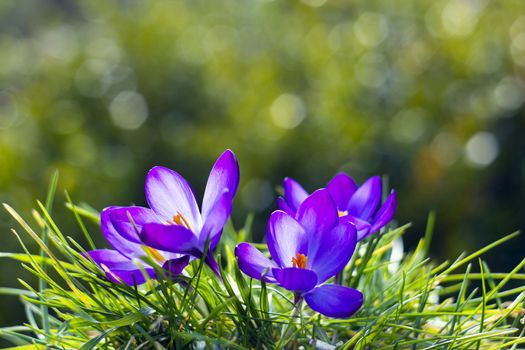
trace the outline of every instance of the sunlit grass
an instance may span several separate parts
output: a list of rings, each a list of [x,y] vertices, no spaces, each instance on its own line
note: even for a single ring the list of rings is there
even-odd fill
[[[139,287],[111,283],[100,268],[85,255],[85,248],[60,230],[49,213],[57,182],[54,178],[46,204],[38,203],[38,209],[32,212],[36,223],[33,228],[11,206],[3,205],[20,225],[22,229],[40,248],[40,252],[30,252],[24,242],[28,236],[12,231],[26,253],[4,253],[0,256],[17,260],[40,280],[37,289],[20,279],[23,289],[1,288],[0,294],[18,295],[25,308],[27,321],[24,325],[1,328],[0,334],[21,349],[43,349],[47,346],[58,349],[202,349],[206,348],[251,349],[359,349],[515,349],[524,342],[525,286],[510,289],[505,286],[512,280],[525,280],[525,259],[509,273],[493,273],[480,257],[489,250],[514,238],[519,233],[512,233],[476,252],[463,255],[453,262],[434,263],[427,257],[433,230],[434,216],[430,215],[426,231],[415,250],[409,253],[403,253],[402,238],[409,225],[386,231],[359,243],[353,259],[337,278],[345,285],[357,288],[363,292],[365,301],[361,310],[350,319],[333,319],[324,317],[301,305],[295,308],[291,292],[246,277],[237,268],[233,250],[235,243],[250,239],[251,217],[238,233],[230,223],[225,228],[222,241],[215,254],[220,256],[222,282],[199,260],[194,260],[180,277],[151,280]],[[97,233],[89,233],[83,220],[98,221],[98,213],[88,207],[76,207],[70,199],[67,205],[88,237]],[[159,276],[165,276],[165,271],[152,262]]]

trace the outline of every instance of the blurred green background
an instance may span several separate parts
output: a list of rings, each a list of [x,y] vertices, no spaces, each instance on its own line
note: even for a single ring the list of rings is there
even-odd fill
[[[70,213],[63,207],[65,188],[76,201],[85,201],[99,210],[108,205],[144,204],[143,181],[148,168],[159,163],[186,175],[200,197],[212,162],[226,147],[233,148],[240,161],[242,179],[233,216],[234,224],[241,227],[248,212],[256,213],[256,234],[262,238],[265,218],[274,207],[275,190],[285,176],[292,176],[311,190],[322,186],[338,171],[345,170],[360,182],[373,174],[387,174],[399,197],[397,223],[414,222],[406,239],[409,248],[422,233],[428,212],[435,209],[438,219],[432,253],[435,258],[454,258],[463,250],[473,251],[511,231],[525,227],[525,194],[525,5],[524,1],[452,0],[352,1],[320,0],[284,1],[229,0],[211,1],[0,1],[0,197],[29,218],[36,198],[43,199],[53,170],[60,170],[59,194],[54,211],[63,231],[85,243]],[[523,258],[524,237],[486,257],[493,270],[508,270]],[[0,297],[0,325],[13,325],[25,318],[15,297]],[[0,286],[19,287],[18,276],[30,281],[30,276],[15,263],[2,259]],[[16,225],[5,212],[0,217],[2,251],[22,251],[9,229]],[[93,225],[90,229],[100,247],[105,246],[99,230]]]

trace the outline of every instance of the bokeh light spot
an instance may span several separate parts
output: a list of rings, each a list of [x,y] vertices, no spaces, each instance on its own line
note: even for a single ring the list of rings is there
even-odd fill
[[[479,15],[482,9],[482,5],[480,1],[470,0],[450,0],[443,9],[442,14],[442,24],[446,33],[451,36],[460,37],[467,37],[475,30]]]
[[[303,102],[298,96],[286,93],[279,96],[271,105],[270,110],[271,118],[275,125],[284,129],[292,129],[298,126],[305,119],[306,110]]]
[[[469,164],[475,167],[483,167],[487,166],[493,162],[497,157],[499,152],[499,148],[497,140],[493,134],[488,132],[478,132],[471,137],[466,144],[465,149],[465,153]]]
[[[412,109],[402,110],[391,120],[391,130],[392,134],[398,141],[406,143],[412,143],[418,140],[423,134],[426,124],[425,118],[426,114],[425,110],[418,108],[414,108]]]
[[[451,133],[446,131],[442,131],[436,136],[430,145],[430,147],[433,157],[440,165],[445,166],[449,166],[457,161],[461,153],[461,145],[458,139],[455,135]]]
[[[148,108],[145,100],[141,94],[133,91],[123,91],[114,98],[109,107],[111,119],[116,126],[128,130],[133,130],[139,128],[146,120],[148,116]]]
[[[357,38],[363,45],[370,46],[376,46],[380,44],[387,37],[388,33],[388,25],[386,17],[380,14],[371,12],[365,12],[358,18],[354,26],[354,31]]]
[[[507,110],[514,110],[519,108],[523,104],[524,100],[524,88],[521,82],[514,78],[504,78],[496,87],[494,90],[494,98],[497,105],[501,108]]]
[[[320,7],[324,5],[327,1],[328,0],[301,0],[301,2],[309,6],[314,7]]]

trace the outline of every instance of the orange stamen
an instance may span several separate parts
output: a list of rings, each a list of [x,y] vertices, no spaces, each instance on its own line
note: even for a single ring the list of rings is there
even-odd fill
[[[157,250],[153,248],[146,246],[145,247],[145,248],[151,255],[154,260],[161,264],[165,264],[163,263],[167,261],[166,260],[162,254]]]
[[[307,256],[303,254],[298,253],[294,256],[296,257],[292,257],[292,263],[293,267],[304,269],[306,268],[307,260],[308,260]]]
[[[348,211],[338,211],[338,216],[341,217],[348,215]]]
[[[191,228],[188,222],[179,211],[177,214],[173,216],[173,223],[177,225],[183,226],[190,230],[191,230]]]

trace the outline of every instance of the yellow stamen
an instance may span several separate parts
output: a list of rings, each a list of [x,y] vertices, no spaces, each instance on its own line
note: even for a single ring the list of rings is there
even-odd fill
[[[154,260],[161,264],[165,264],[163,263],[167,261],[166,260],[162,254],[157,250],[153,248],[146,246],[145,247],[145,248],[150,254]]]
[[[308,260],[307,256],[303,254],[298,253],[294,256],[296,257],[292,257],[292,263],[293,267],[297,267],[303,269],[307,268],[306,267],[307,261]]]
[[[348,211],[338,211],[339,218],[340,217],[342,217],[348,215]]]
[[[190,230],[191,230],[191,228],[188,222],[182,215],[180,212],[177,212],[177,214],[173,216],[173,223],[177,225],[183,226]]]

